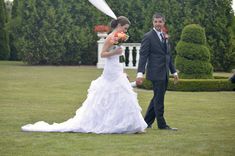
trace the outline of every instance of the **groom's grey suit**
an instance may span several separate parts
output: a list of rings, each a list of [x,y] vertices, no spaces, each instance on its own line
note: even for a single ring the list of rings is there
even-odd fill
[[[166,122],[164,118],[164,98],[168,83],[169,75],[169,71],[170,69],[171,73],[175,73],[176,71],[172,61],[172,57],[170,53],[170,50],[169,45],[167,41],[162,42],[157,33],[153,28],[152,30],[145,34],[143,39],[141,43],[140,54],[139,62],[138,67],[138,72],[145,73],[146,65],[147,64],[146,78],[150,80],[152,80],[151,81],[153,85],[154,96],[151,101],[145,116],[145,120],[148,125],[151,126],[155,119],[156,118],[157,119],[158,127],[161,129],[166,127],[167,126]]]

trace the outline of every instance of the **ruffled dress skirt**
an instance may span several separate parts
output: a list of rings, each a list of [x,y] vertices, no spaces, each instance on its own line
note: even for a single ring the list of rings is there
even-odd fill
[[[141,112],[141,108],[138,103],[137,96],[132,87],[126,76],[119,67],[113,73],[113,68],[107,67],[104,71],[102,75],[92,82],[88,90],[88,94],[86,99],[83,103],[81,107],[77,110],[75,116],[62,123],[57,123],[49,124],[43,121],[40,121],[33,124],[28,124],[21,127],[22,131],[47,132],[70,132],[93,133],[101,134],[108,133],[131,133],[144,132],[147,125],[142,116]],[[112,65],[113,60],[111,62],[106,64]]]

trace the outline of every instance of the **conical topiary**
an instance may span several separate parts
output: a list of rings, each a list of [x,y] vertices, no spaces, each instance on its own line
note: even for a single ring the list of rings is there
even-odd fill
[[[195,24],[193,24],[186,26],[183,30],[181,35],[181,39],[178,43],[176,47],[177,54],[176,59],[176,66],[179,71],[179,76],[182,78],[195,79],[199,79],[203,78],[208,79],[214,77],[212,76],[213,72],[213,68],[210,62],[210,52],[206,45],[206,40],[205,33],[204,29],[200,26]]]

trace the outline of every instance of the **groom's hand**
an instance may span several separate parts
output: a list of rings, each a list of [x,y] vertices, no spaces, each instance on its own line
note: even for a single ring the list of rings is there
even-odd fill
[[[136,77],[136,82],[137,86],[138,86],[142,85],[144,78],[138,77],[137,79]]]
[[[174,75],[174,84],[177,84],[179,80],[179,79],[178,75]]]

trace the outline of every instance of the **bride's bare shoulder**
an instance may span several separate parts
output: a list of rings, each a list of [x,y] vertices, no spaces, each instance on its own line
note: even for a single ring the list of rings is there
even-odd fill
[[[112,41],[113,39],[113,34],[112,33],[110,34],[106,37],[105,42],[104,44],[108,46],[109,47],[113,45]]]
[[[106,40],[111,40],[113,37],[114,36],[113,33],[112,33],[108,34],[108,36],[106,38]]]

